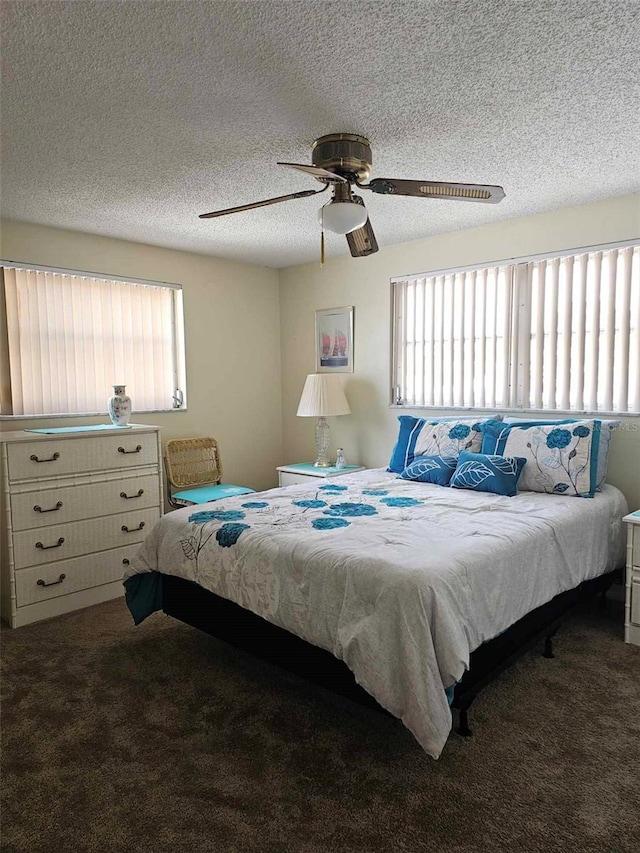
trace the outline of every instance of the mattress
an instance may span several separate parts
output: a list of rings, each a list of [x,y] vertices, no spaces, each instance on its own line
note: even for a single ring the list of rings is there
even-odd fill
[[[461,679],[473,650],[555,596],[624,563],[622,519],[628,508],[621,492],[608,485],[592,499],[523,492],[512,498],[407,481],[378,468],[332,479],[286,487],[176,511],[164,516],[146,538],[126,577],[155,571],[188,579],[328,651],[345,662],[361,686],[409,728],[426,752],[438,758],[448,737],[452,721],[446,690]]]

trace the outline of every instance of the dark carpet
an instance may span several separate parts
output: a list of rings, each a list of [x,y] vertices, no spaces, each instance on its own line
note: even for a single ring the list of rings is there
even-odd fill
[[[36,625],[2,633],[3,683],[3,807],[2,850],[8,853],[109,853],[115,851],[210,853],[418,853],[431,850],[440,853],[553,853],[623,853],[640,850],[640,649],[622,643],[622,605],[611,601],[605,614],[591,604],[568,621],[557,638],[554,661],[530,652],[484,691],[471,710],[474,738],[452,735],[439,762],[429,758],[399,722],[331,695],[159,614],[134,629],[122,599]]]

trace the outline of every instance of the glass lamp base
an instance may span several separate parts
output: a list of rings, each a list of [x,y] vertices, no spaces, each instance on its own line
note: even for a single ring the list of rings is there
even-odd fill
[[[316,424],[315,435],[316,459],[314,463],[314,467],[331,467],[331,463],[328,458],[329,438],[329,426],[325,417],[319,417]]]

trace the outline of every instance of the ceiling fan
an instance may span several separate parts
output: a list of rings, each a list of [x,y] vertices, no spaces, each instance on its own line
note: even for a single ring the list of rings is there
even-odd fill
[[[320,209],[319,216],[322,227],[346,236],[351,255],[355,257],[363,257],[378,251],[378,245],[362,198],[353,193],[353,186],[379,194],[486,203],[498,203],[506,196],[501,186],[382,178],[370,179],[372,160],[371,146],[366,138],[355,134],[339,133],[322,136],[312,144],[312,165],[279,162],[278,164],[307,173],[325,185],[319,190],[306,190],[252,203],[203,214],[199,218],[208,219],[322,193],[332,187],[332,199]]]

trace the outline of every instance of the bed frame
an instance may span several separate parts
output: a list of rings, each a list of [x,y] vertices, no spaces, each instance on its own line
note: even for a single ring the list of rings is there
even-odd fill
[[[167,614],[238,648],[356,702],[388,714],[357,682],[345,663],[326,651],[265,620],[261,617],[185,579],[169,575],[162,575],[163,610]],[[452,706],[459,711],[457,734],[464,736],[472,735],[468,722],[468,711],[478,693],[502,671],[537,643],[544,641],[543,656],[553,658],[553,638],[564,618],[584,601],[599,594],[604,607],[606,592],[616,578],[620,578],[620,569],[584,582],[577,587],[560,594],[547,603],[529,613],[497,637],[483,644],[471,654],[469,669],[455,688]]]

